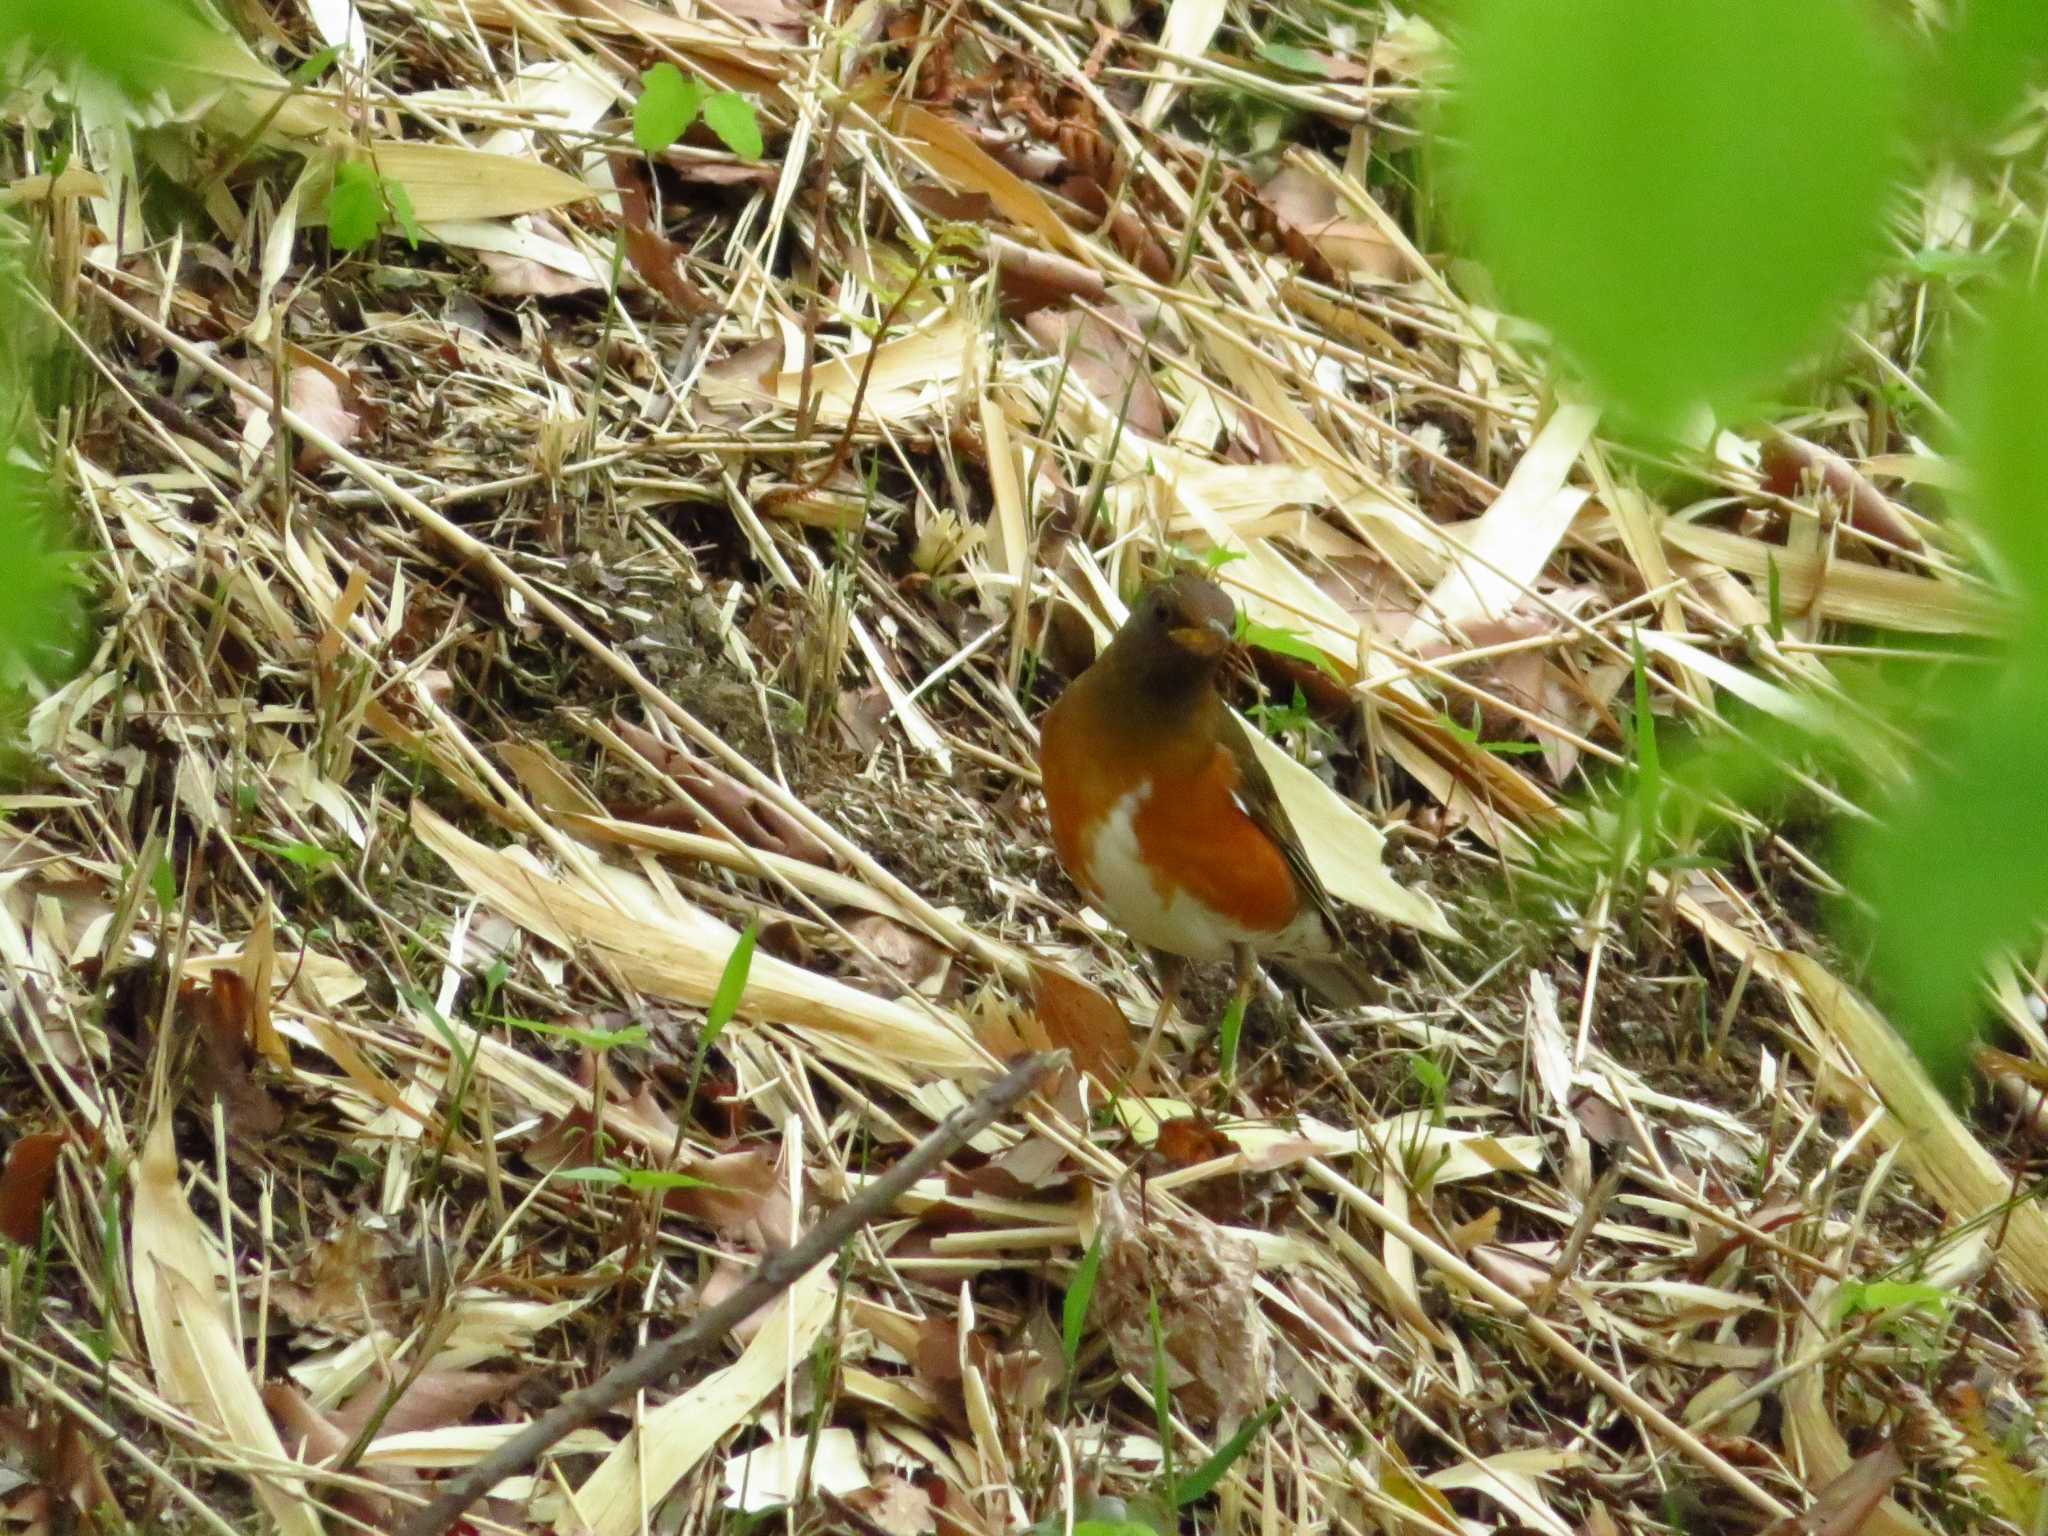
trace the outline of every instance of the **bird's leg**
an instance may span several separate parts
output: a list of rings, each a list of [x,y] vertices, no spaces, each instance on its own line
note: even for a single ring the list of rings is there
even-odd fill
[[[1184,958],[1156,950],[1151,952],[1160,983],[1160,1000],[1146,1042],[1130,1075],[1132,1083],[1142,1085],[1146,1082],[1167,1019],[1175,1009],[1185,976],[1187,962]]]
[[[1264,1005],[1269,1008],[1283,1030],[1301,1021],[1300,1010],[1286,992],[1269,973],[1261,969],[1257,976],[1258,988]]]

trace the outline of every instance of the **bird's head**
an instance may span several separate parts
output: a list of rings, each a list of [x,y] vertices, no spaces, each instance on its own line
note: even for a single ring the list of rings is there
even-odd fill
[[[1137,600],[1110,648],[1155,686],[1199,684],[1210,679],[1234,643],[1236,611],[1229,597],[1212,580],[1185,572],[1152,585]]]

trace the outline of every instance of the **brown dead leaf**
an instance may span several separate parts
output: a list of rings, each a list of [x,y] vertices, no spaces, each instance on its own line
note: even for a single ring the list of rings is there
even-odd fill
[[[191,1067],[191,1084],[196,1100],[205,1105],[217,1097],[222,1103],[228,1125],[240,1135],[259,1137],[274,1135],[283,1125],[283,1109],[254,1073],[260,1058],[254,1044],[253,989],[237,968],[222,966],[214,968],[206,985],[186,981],[179,989],[179,1013],[192,1020],[198,1037]]]
[[[285,348],[288,374],[285,403],[343,446],[351,446],[361,434],[370,416],[383,414],[368,407],[351,373],[295,345]],[[232,370],[267,393],[274,393],[274,371],[270,359],[256,355],[231,364]],[[294,466],[302,473],[309,473],[326,461],[324,451],[308,441],[299,444]],[[246,423],[263,409],[237,392],[229,399],[238,421]]]
[[[1178,1409],[1225,1434],[1269,1398],[1272,1355],[1266,1325],[1256,1300],[1257,1254],[1252,1245],[1199,1218],[1186,1219],[1152,1210],[1148,1221],[1132,1210],[1113,1184],[1098,1195],[1099,1228],[1104,1244],[1094,1306],[1120,1367],[1150,1381],[1157,1356],[1151,1320],[1155,1302],[1170,1386]]]
[[[303,1462],[318,1463],[340,1455],[348,1446],[350,1439],[291,1382],[280,1380],[267,1383],[262,1390],[262,1399],[287,1448],[293,1450]]]
[[[578,1104],[561,1116],[550,1120],[523,1145],[520,1155],[527,1165],[537,1171],[546,1172],[565,1166],[576,1166],[589,1163],[592,1158],[592,1133],[595,1123],[592,1111]]]
[[[753,1265],[730,1257],[722,1257],[715,1261],[698,1294],[697,1303],[699,1310],[707,1310],[717,1305],[737,1290],[753,1275]],[[735,1340],[743,1346],[751,1342],[774,1313],[777,1303],[769,1302],[764,1304],[734,1326],[732,1334]]]
[[[49,1404],[0,1411],[0,1466],[10,1467],[26,1479],[0,1502],[6,1524],[23,1524],[30,1536],[96,1528],[97,1517],[120,1507],[103,1473],[101,1454],[74,1418]]]
[[[1469,1256],[1474,1267],[1515,1296],[1526,1299],[1541,1293],[1551,1279],[1552,1267],[1509,1245],[1481,1244],[1473,1249]]]
[[[1050,354],[1066,357],[1069,369],[1111,412],[1122,412],[1127,431],[1153,440],[1165,436],[1166,407],[1137,348],[1119,331],[1086,309],[1038,310],[1023,317],[1024,329]],[[1105,310],[1125,330],[1140,333],[1142,329],[1126,310],[1113,306]]]
[[[844,1502],[889,1536],[926,1536],[938,1528],[931,1495],[907,1479],[892,1473],[882,1473],[867,1488],[845,1495]]]
[[[998,287],[1005,311],[1012,319],[1076,298],[1095,303],[1108,303],[1108,290],[1102,275],[1091,267],[1067,257],[1026,247],[997,235],[988,236],[987,250],[996,272]]]
[[[334,1233],[315,1243],[290,1272],[273,1280],[271,1290],[274,1305],[297,1327],[323,1327],[351,1333],[365,1321],[382,1319],[399,1300],[399,1286],[391,1268],[397,1247],[387,1232],[357,1217],[349,1217]]]
[[[483,291],[498,296],[516,298],[524,297],[557,298],[599,290],[603,286],[587,276],[578,274],[533,257],[481,249],[474,252],[485,273]]]
[[[1273,220],[1275,231],[1288,255],[1310,267],[1319,260],[1338,273],[1373,281],[1400,282],[1410,275],[1407,255],[1374,224],[1341,215],[1336,190],[1322,179],[1299,167],[1286,166],[1262,186],[1260,195]]]
[[[1884,1500],[1905,1469],[1901,1456],[1889,1441],[1860,1457],[1818,1491],[1812,1505],[1799,1516],[1769,1526],[1766,1536],[1856,1536],[1878,1504]]]
[[[689,252],[655,227],[653,205],[643,171],[636,157],[612,156],[612,172],[621,200],[620,232],[623,236],[627,261],[643,282],[685,316],[718,313],[718,306],[681,271]]]
[[[67,1131],[22,1134],[9,1146],[4,1168],[0,1168],[0,1234],[24,1246],[35,1243],[41,1234],[43,1209],[49,1198],[61,1149],[70,1138]]]
[[[1051,1047],[1070,1051],[1074,1065],[1106,1092],[1115,1092],[1137,1062],[1137,1051],[1129,1021],[1114,1000],[1090,984],[1042,961],[1031,961],[1035,1017]]]
[[[787,1247],[792,1239],[794,1219],[786,1183],[778,1176],[775,1160],[762,1149],[754,1148],[721,1155],[689,1167],[690,1176],[706,1181],[702,1186],[671,1189],[664,1198],[667,1208],[704,1223],[725,1238],[764,1253]]]
[[[1777,430],[1770,433],[1762,446],[1761,465],[1764,488],[1774,495],[1795,498],[1805,485],[1817,484],[1843,504],[1853,527],[1902,549],[1916,553],[1924,550],[1924,542],[1907,516],[1871,480],[1846,459],[1832,451]]]
[[[854,963],[878,980],[910,990],[926,990],[926,984],[943,975],[951,958],[950,950],[928,936],[879,913],[852,919],[845,924],[848,934],[866,948],[878,965],[856,950]]]
[[[385,1436],[439,1428],[466,1422],[478,1409],[511,1394],[525,1379],[524,1373],[497,1371],[429,1369],[405,1387],[377,1425],[377,1435]],[[351,1442],[380,1409],[389,1393],[388,1382],[374,1378],[352,1394],[347,1402],[328,1415],[334,1427]]]
[[[1237,1149],[1234,1143],[1215,1126],[1196,1116],[1180,1116],[1160,1123],[1151,1153],[1169,1169],[1182,1169],[1234,1155]]]
[[[749,845],[825,867],[834,863],[830,850],[788,814],[718,766],[668,744],[628,719],[615,720],[615,730],[659,769],[669,774],[716,821]],[[678,820],[700,831],[705,829],[680,808],[667,807],[655,812],[611,811],[617,817],[664,825]]]

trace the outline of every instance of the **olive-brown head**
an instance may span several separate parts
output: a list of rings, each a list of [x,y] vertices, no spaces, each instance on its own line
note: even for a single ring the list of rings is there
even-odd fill
[[[1234,643],[1236,614],[1230,598],[1214,582],[1193,573],[1183,573],[1153,585],[1140,596],[1097,665],[1129,681],[1140,694],[1157,700],[1201,692],[1211,681]]]

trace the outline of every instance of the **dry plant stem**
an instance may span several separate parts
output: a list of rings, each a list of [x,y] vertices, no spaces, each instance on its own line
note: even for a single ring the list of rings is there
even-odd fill
[[[1688,1457],[1775,1520],[1792,1520],[1795,1512],[1683,1426],[1646,1399],[1613,1372],[1570,1342],[1558,1329],[1501,1286],[1367,1194],[1320,1159],[1310,1159],[1304,1170],[1344,1203],[1402,1241],[1437,1269],[1489,1302],[1507,1321],[1519,1324],[1547,1348],[1592,1381],[1646,1430]]]
[[[859,1231],[893,1205],[918,1180],[1026,1097],[1046,1073],[1065,1060],[1065,1052],[1027,1056],[936,1128],[884,1174],[826,1216],[791,1247],[766,1258],[737,1291],[699,1315],[673,1337],[646,1348],[587,1387],[571,1395],[458,1478],[425,1509],[400,1526],[399,1536],[439,1536],[490,1488],[528,1468],[555,1443],[636,1392],[663,1381],[838,1250]]]

